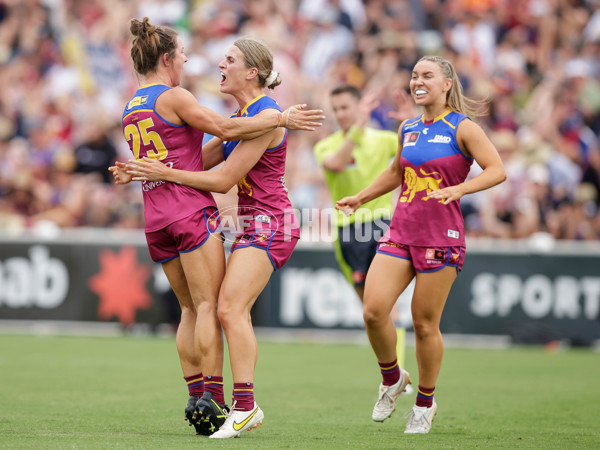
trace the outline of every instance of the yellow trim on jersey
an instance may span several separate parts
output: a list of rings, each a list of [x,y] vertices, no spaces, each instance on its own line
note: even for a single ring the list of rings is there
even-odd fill
[[[161,83],[151,83],[149,84],[143,85],[138,88],[139,89],[141,89],[153,86],[160,85],[165,85]]]
[[[455,129],[456,127],[445,119],[446,116],[452,112],[452,110],[446,110],[446,111],[434,118],[432,122],[430,123],[433,123],[439,120],[441,120],[451,127],[451,128]],[[425,123],[424,114],[423,114],[420,119],[423,123]],[[410,124],[408,122],[405,126]],[[411,122],[414,123],[416,122]]]
[[[456,129],[456,126],[453,124],[449,122],[445,119],[445,116],[451,112],[453,112],[449,110],[444,114],[441,116],[441,120],[453,129]]]
[[[244,116],[244,114],[247,114],[248,107],[255,103],[259,100],[264,97],[266,97],[266,94],[262,94],[260,95],[246,104],[239,114],[239,116]]]
[[[134,113],[145,112],[154,112],[154,110],[150,109],[139,109],[134,111],[133,111],[129,113],[125,116],[123,117],[123,121],[124,120],[129,116]]]
[[[447,110],[445,111],[436,117],[434,118],[433,122],[435,122],[439,120],[443,120],[443,118],[451,112],[451,110]],[[445,119],[444,121],[446,122]]]
[[[453,129],[456,129],[456,127],[452,124],[444,119],[441,120],[444,122]]]

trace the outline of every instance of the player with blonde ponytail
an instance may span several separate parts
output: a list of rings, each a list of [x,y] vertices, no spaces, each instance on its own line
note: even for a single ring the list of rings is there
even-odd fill
[[[151,259],[161,264],[181,306],[182,314],[176,338],[176,345],[189,396],[184,414],[199,434],[212,434],[224,422],[227,411],[224,400],[222,379],[223,347],[221,327],[217,314],[217,299],[225,271],[225,260],[222,239],[210,237],[219,230],[219,215],[210,189],[192,187],[176,183],[154,183],[144,180],[142,187],[144,200],[145,232]],[[234,142],[244,138],[242,146],[250,140],[269,142],[276,136],[284,136],[287,131],[283,128],[313,130],[323,118],[321,111],[306,111],[302,108],[291,107],[282,114],[280,108],[267,108],[252,117],[225,118],[198,103],[192,93],[180,87],[183,66],[188,61],[180,37],[169,27],[152,25],[147,17],[142,20],[132,19],[129,27],[133,38],[131,53],[133,64],[140,80],[140,86],[125,107],[122,120],[124,136],[136,161],[153,161],[162,166],[201,172],[210,165],[210,157],[204,159],[202,144],[205,131],[223,141]],[[118,163],[110,168],[117,184],[128,184],[134,177],[125,171],[125,163]],[[210,404],[211,410],[200,410],[198,405]]]
[[[128,164],[128,172],[135,180],[150,181],[165,181],[208,191],[225,193],[237,184],[238,198],[238,216],[244,216],[244,227],[233,242],[225,276],[218,297],[218,316],[226,335],[234,384],[232,408],[224,422],[210,438],[233,438],[262,424],[264,413],[254,399],[254,372],[258,357],[257,343],[250,319],[250,311],[274,271],[280,269],[290,257],[300,235],[298,221],[295,215],[284,184],[285,165],[287,146],[287,132],[285,128],[278,128],[250,141],[212,139],[203,150],[204,169],[209,169],[224,162],[218,169],[207,171],[190,171],[164,165],[153,159],[145,158],[145,162],[135,161]],[[234,42],[219,65],[222,77],[220,85],[221,92],[233,96],[240,107],[230,117],[256,117],[272,111],[281,113],[280,106],[263,92],[265,88],[272,89],[281,83],[281,77],[273,69],[273,57],[268,48],[260,41],[244,38]],[[197,405],[198,413],[211,417],[219,413],[209,403],[201,399]],[[289,108],[281,114],[280,125],[288,127],[295,113],[301,109]]]
[[[343,198],[336,203],[342,211],[355,211],[364,204],[401,186],[401,193],[388,231],[379,242],[377,253],[368,271],[366,280],[363,313],[368,336],[379,365],[387,374],[393,370],[405,374],[404,369],[389,365],[396,357],[396,332],[389,313],[400,295],[416,277],[411,307],[416,344],[416,351],[419,380],[417,397],[404,433],[428,433],[438,409],[433,395],[441,367],[444,347],[439,325],[448,294],[463,265],[466,249],[464,227],[459,201],[462,196],[490,188],[504,181],[507,176],[497,151],[482,129],[469,118],[477,114],[468,99],[464,97],[461,84],[451,63],[440,57],[424,56],[414,66],[410,83],[410,90],[415,103],[423,109],[423,115],[402,121],[399,130],[399,149],[391,165],[370,185],[353,196]],[[383,420],[394,412],[397,388],[384,387],[374,410],[373,420]],[[473,160],[483,169],[478,176],[465,181]],[[405,383],[400,376],[400,387]]]

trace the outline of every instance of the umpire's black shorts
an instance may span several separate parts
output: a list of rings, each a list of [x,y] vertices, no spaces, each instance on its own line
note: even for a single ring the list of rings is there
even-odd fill
[[[370,265],[376,253],[378,241],[381,239],[389,226],[391,220],[385,219],[378,219],[372,222],[356,223],[338,228],[338,240],[342,256],[346,264],[350,267],[352,274],[352,280],[355,286],[364,286],[367,273]]]

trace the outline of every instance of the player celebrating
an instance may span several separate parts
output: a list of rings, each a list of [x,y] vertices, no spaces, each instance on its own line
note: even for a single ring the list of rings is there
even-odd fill
[[[364,318],[370,343],[381,367],[390,367],[395,358],[395,329],[389,313],[396,300],[415,276],[416,282],[411,306],[415,336],[419,381],[417,397],[404,433],[428,433],[437,410],[434,393],[443,357],[443,342],[439,324],[449,291],[463,264],[465,253],[464,221],[460,211],[459,199],[464,195],[487,189],[504,181],[506,177],[498,152],[480,127],[468,118],[474,114],[462,92],[461,84],[451,63],[441,57],[425,56],[419,60],[413,70],[409,88],[416,103],[425,110],[421,116],[402,122],[399,131],[399,150],[392,164],[372,184],[355,195],[338,200],[337,207],[342,210],[354,211],[363,204],[402,185],[402,190],[388,231],[379,243],[378,251],[368,272],[365,289]],[[473,159],[484,169],[478,176],[465,181]]]
[[[225,193],[238,184],[238,215],[244,218],[244,227],[233,243],[225,277],[218,296],[218,316],[226,334],[233,377],[233,405],[226,421],[210,438],[230,438],[262,424],[264,413],[254,400],[254,372],[257,361],[257,345],[250,318],[250,310],[274,271],[282,267],[289,258],[299,238],[299,225],[294,213],[283,182],[288,133],[283,129],[276,129],[250,141],[245,141],[212,139],[204,148],[204,157],[206,170],[224,161],[223,167],[210,171],[187,171],[169,167],[155,160],[132,161],[127,165],[129,174],[136,180],[151,182],[165,181],[209,191]],[[265,111],[281,111],[277,103],[262,92],[265,87],[272,89],[281,83],[281,78],[273,69],[273,57],[268,48],[259,41],[251,39],[239,39],[232,45],[219,65],[222,75],[221,92],[234,96],[240,108],[231,117],[263,115]],[[198,407],[201,414],[210,409],[199,401]]]
[[[180,303],[182,311],[181,322],[177,332],[176,343],[181,365],[189,390],[186,419],[191,420],[200,434],[209,434],[224,422],[227,411],[224,404],[222,380],[223,346],[220,323],[217,317],[216,302],[225,270],[225,258],[221,239],[208,239],[218,228],[219,220],[213,196],[206,190],[170,183],[145,181],[142,185],[144,198],[145,232],[152,260],[161,264]],[[297,108],[291,108],[282,114],[280,109],[267,109],[251,118],[225,118],[198,103],[190,92],[178,87],[186,58],[181,40],[172,28],[151,25],[147,17],[142,20],[132,19],[130,29],[134,37],[131,54],[135,69],[140,78],[141,86],[128,103],[123,114],[123,131],[136,160],[149,157],[170,166],[203,171],[202,147],[203,131],[224,139],[252,139],[267,133],[269,140],[274,134],[286,135],[282,126],[298,129],[312,130],[323,117],[320,111],[303,111]],[[194,412],[201,401],[211,404],[210,420],[196,421]],[[111,170],[118,184],[128,183],[132,177],[124,171],[124,164],[118,163]]]

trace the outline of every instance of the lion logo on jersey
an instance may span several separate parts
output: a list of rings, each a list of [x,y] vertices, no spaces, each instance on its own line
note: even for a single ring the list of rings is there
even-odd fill
[[[245,176],[238,182],[237,187],[238,185],[238,191],[243,193],[250,197],[252,197],[253,191],[253,189],[247,179],[247,176]]]
[[[435,190],[439,190],[440,183],[444,180],[439,172],[426,173],[422,168],[418,171],[424,176],[420,176],[410,167],[406,167],[404,173],[404,177],[407,188],[402,194],[402,195],[398,201],[411,203],[417,192],[426,191],[426,195],[421,199],[426,201],[429,200],[428,194]],[[445,200],[441,200],[438,202],[442,202]]]

